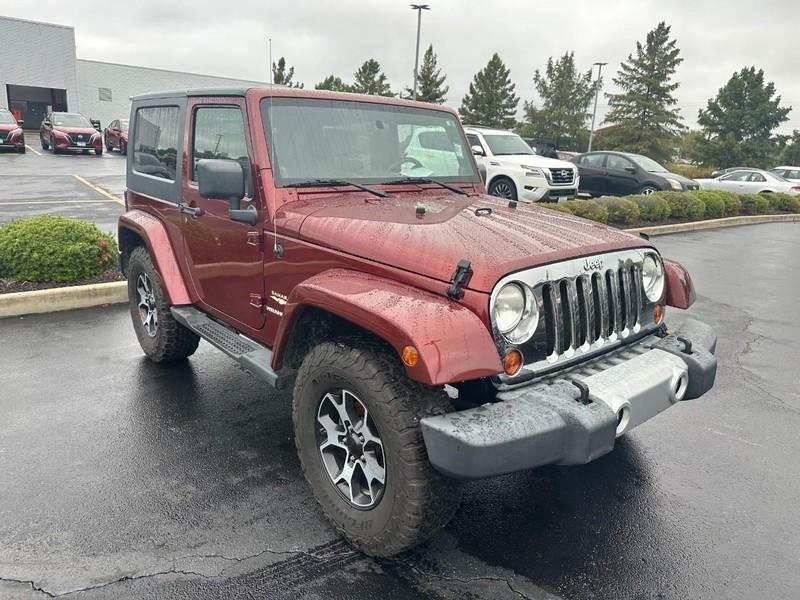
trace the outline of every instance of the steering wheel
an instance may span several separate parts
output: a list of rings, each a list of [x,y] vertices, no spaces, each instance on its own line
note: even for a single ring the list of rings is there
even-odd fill
[[[388,166],[388,170],[393,172],[396,170],[400,170],[403,164],[410,163],[413,167],[424,168],[424,165],[414,158],[409,156],[405,156]]]

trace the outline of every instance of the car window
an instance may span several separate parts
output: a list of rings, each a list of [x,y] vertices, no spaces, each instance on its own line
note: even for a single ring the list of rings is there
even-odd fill
[[[178,120],[179,110],[177,106],[140,107],[136,112],[133,158],[133,168],[136,172],[154,177],[170,180],[175,180],[177,160],[178,131],[179,125]]]
[[[244,129],[243,116],[239,107],[233,106],[198,107],[195,112],[194,129],[192,151],[192,168],[191,179],[196,181],[196,170],[197,162],[202,159],[227,159],[234,160],[240,163],[247,173],[249,169],[249,161]]]
[[[608,154],[606,161],[606,167],[612,170],[623,171],[627,168],[633,167],[633,163],[624,157],[612,154]]]
[[[54,113],[52,119],[52,125],[70,127],[81,127],[92,128],[93,126],[89,119],[80,114],[60,113]]]
[[[493,155],[497,156],[510,155],[533,155],[535,153],[527,143],[520,137],[514,134],[484,134],[483,136]]]
[[[116,128],[117,126],[117,121],[115,120],[110,123],[108,127],[112,129]]]
[[[735,172],[729,173],[720,177],[720,180],[727,181],[748,181],[752,171],[735,171]]]
[[[749,181],[754,182],[765,182],[766,178],[760,173],[756,172],[752,172],[750,176]]]
[[[466,136],[470,146],[477,146],[481,147],[484,151],[485,153],[485,149],[481,143],[479,137],[475,134],[467,134]]]
[[[582,165],[592,167],[602,167],[605,159],[606,155],[601,153],[597,153],[593,154],[588,154],[580,158],[580,164]]]
[[[17,124],[12,113],[8,111],[0,110],[0,124]]]
[[[784,174],[784,178],[791,179],[800,179],[800,170],[791,170]]]

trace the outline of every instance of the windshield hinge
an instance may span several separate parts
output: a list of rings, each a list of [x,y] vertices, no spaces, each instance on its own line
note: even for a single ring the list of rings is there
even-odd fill
[[[249,305],[262,311],[263,311],[265,305],[264,298],[261,294],[257,294],[251,293],[249,296],[250,302],[249,300]]]
[[[260,251],[263,249],[262,245],[263,241],[262,234],[258,231],[247,231],[247,244],[253,246],[257,247]]]
[[[451,299],[460,300],[464,294],[463,289],[467,284],[472,274],[471,262],[465,259],[461,259],[458,263],[456,268],[450,280],[452,284],[447,290],[447,294]]]

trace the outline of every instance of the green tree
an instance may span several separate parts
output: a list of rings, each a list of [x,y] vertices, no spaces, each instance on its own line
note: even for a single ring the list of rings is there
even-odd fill
[[[667,161],[672,156],[676,135],[684,129],[674,95],[680,84],[672,80],[678,65],[683,61],[675,40],[670,38],[671,27],[662,22],[647,34],[645,43],[637,42],[635,56],[630,54],[626,62],[621,63],[620,69],[613,81],[622,90],[618,94],[605,94],[609,101],[609,111],[605,118],[606,123],[618,125],[608,136],[607,142],[615,144],[618,149],[641,153],[661,162]]]
[[[556,61],[549,57],[544,73],[537,69],[533,78],[541,103],[540,107],[526,101],[524,105],[525,117],[519,131],[527,137],[540,137],[554,141],[558,147],[577,149],[583,148],[588,141],[588,133],[587,122],[590,117],[589,109],[594,96],[596,84],[592,82],[592,71],[580,72],[575,67],[574,52],[567,52]]]
[[[322,81],[315,85],[315,89],[320,90],[325,90],[341,92],[353,92],[353,86],[344,82],[339,76],[329,75]]]
[[[277,62],[272,64],[273,83],[284,85],[288,87],[303,88],[303,83],[293,83],[294,67],[292,66],[287,69],[286,61],[284,57],[280,57]]]
[[[442,104],[446,100],[446,96],[449,90],[449,86],[444,85],[447,76],[441,74],[441,69],[438,67],[437,56],[433,51],[432,43],[425,52],[418,76],[417,99],[419,101],[437,104]],[[407,99],[413,98],[413,90],[407,87],[405,91]]]
[[[468,124],[473,124],[508,129],[513,128],[516,122],[515,115],[519,99],[515,94],[515,86],[510,79],[510,72],[496,52],[491,58],[486,67],[477,73],[470,84],[468,93],[463,98],[459,112],[463,121]]]
[[[699,130],[687,130],[678,135],[676,146],[677,152],[676,158],[687,160],[693,163],[697,163],[702,162],[702,157],[701,146],[703,142],[704,136],[703,132]]]
[[[745,67],[733,75],[719,91],[716,97],[709,100],[705,109],[699,109],[698,122],[706,136],[700,147],[704,164],[725,167],[747,163],[759,166],[766,166],[775,158],[781,142],[773,133],[778,126],[787,120],[791,107],[780,107],[781,97],[776,95],[774,82],[765,82],[763,70],[752,67]]]
[[[380,65],[377,60],[368,58],[354,74],[354,78],[353,91],[363,94],[386,96],[393,96],[387,77],[382,71]]]
[[[784,147],[781,153],[779,162],[783,165],[796,166],[800,166],[800,131],[794,130],[792,135]]]

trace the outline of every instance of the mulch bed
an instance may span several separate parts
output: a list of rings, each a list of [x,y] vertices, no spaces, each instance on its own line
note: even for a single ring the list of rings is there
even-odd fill
[[[0,279],[0,294],[66,287],[89,284],[104,283],[118,281],[122,281],[125,279],[117,268],[113,268],[96,277],[68,283],[36,282],[18,281],[12,280]]]

